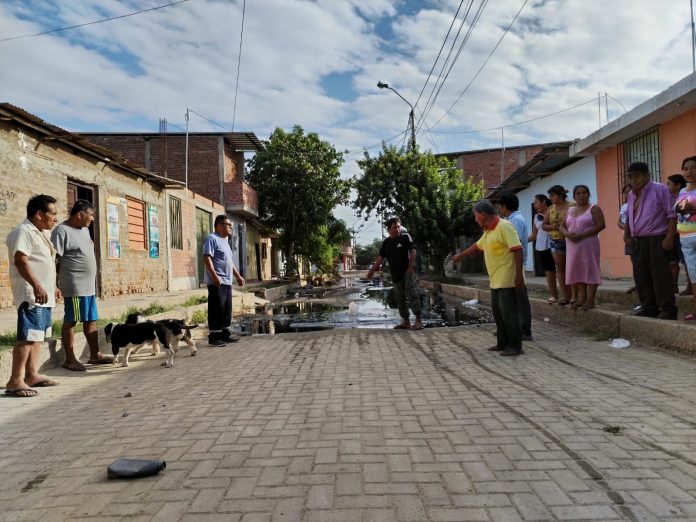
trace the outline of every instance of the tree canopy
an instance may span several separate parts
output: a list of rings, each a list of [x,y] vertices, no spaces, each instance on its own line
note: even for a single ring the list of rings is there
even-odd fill
[[[378,156],[372,157],[366,152],[363,159],[357,162],[363,174],[354,181],[357,194],[353,207],[361,214],[378,213],[383,221],[390,216],[397,215],[414,239],[420,251],[439,274],[443,274],[445,259],[455,248],[455,240],[457,236],[471,233],[471,210],[475,202],[483,197],[484,189],[482,183],[477,185],[468,180],[464,181],[462,175],[453,162],[443,157],[437,158],[430,152],[422,153],[416,150],[406,152],[393,146],[384,145]]]
[[[260,218],[263,223],[280,231],[281,246],[288,261],[285,273],[296,274],[295,255],[302,255],[321,268],[326,269],[328,265],[332,266],[335,259],[327,260],[335,252],[336,242],[345,240],[345,235],[341,231],[341,225],[347,231],[345,224],[336,220],[333,215],[333,210],[337,205],[347,203],[350,189],[350,181],[340,179],[340,168],[344,162],[343,154],[337,151],[332,144],[321,140],[317,133],[305,133],[301,126],[295,126],[290,133],[277,127],[266,143],[265,150],[259,152],[250,160],[246,181],[258,192]]]

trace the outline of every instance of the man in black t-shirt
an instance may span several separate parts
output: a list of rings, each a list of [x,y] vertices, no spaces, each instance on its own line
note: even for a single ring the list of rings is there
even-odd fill
[[[366,277],[371,278],[376,270],[380,268],[384,259],[388,259],[393,284],[400,315],[403,320],[401,324],[397,325],[395,329],[422,329],[420,296],[418,294],[416,279],[414,268],[416,260],[416,247],[410,235],[402,230],[399,218],[393,217],[386,222],[386,226],[389,236],[384,240],[378,256],[372,268]],[[412,327],[409,318],[409,306],[414,314],[416,319]]]

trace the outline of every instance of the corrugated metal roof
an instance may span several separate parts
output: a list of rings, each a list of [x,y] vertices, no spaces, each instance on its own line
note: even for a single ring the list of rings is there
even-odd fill
[[[495,202],[503,192],[517,192],[528,187],[534,179],[551,175],[566,166],[580,160],[580,157],[569,157],[569,151],[572,141],[554,143],[545,145],[540,152],[536,154],[533,158],[514,172],[494,189],[487,197]]]
[[[91,142],[83,136],[71,132],[49,123],[35,115],[9,103],[0,103],[0,119],[15,121],[31,128],[43,136],[42,141],[58,141],[79,150],[113,166],[120,168],[136,176],[162,187],[173,188],[185,188],[184,183],[157,175],[122,157],[114,151]]]

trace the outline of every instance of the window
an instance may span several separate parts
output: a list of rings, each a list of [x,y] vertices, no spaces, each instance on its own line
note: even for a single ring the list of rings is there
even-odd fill
[[[169,197],[169,214],[170,244],[172,249],[183,250],[183,230],[182,221],[181,200],[174,197]]]
[[[129,247],[134,250],[146,250],[145,208],[144,201],[126,198],[128,211],[127,216],[128,233]]]
[[[660,182],[660,169],[659,138],[658,127],[656,126],[630,138],[618,146],[618,186],[619,198],[622,203],[626,201],[623,192],[623,187],[627,184],[626,175],[626,169],[631,163],[639,161],[647,164],[650,170],[653,181]]]

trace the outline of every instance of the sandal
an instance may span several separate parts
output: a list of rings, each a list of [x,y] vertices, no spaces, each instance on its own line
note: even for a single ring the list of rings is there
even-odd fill
[[[692,313],[685,315],[684,318],[685,321],[692,321],[696,320],[696,315]]]
[[[561,306],[565,306],[571,303],[568,300],[564,299],[562,300],[557,302],[557,304]]]
[[[545,301],[549,304],[555,304],[559,303],[558,299],[555,297],[551,296]]]

